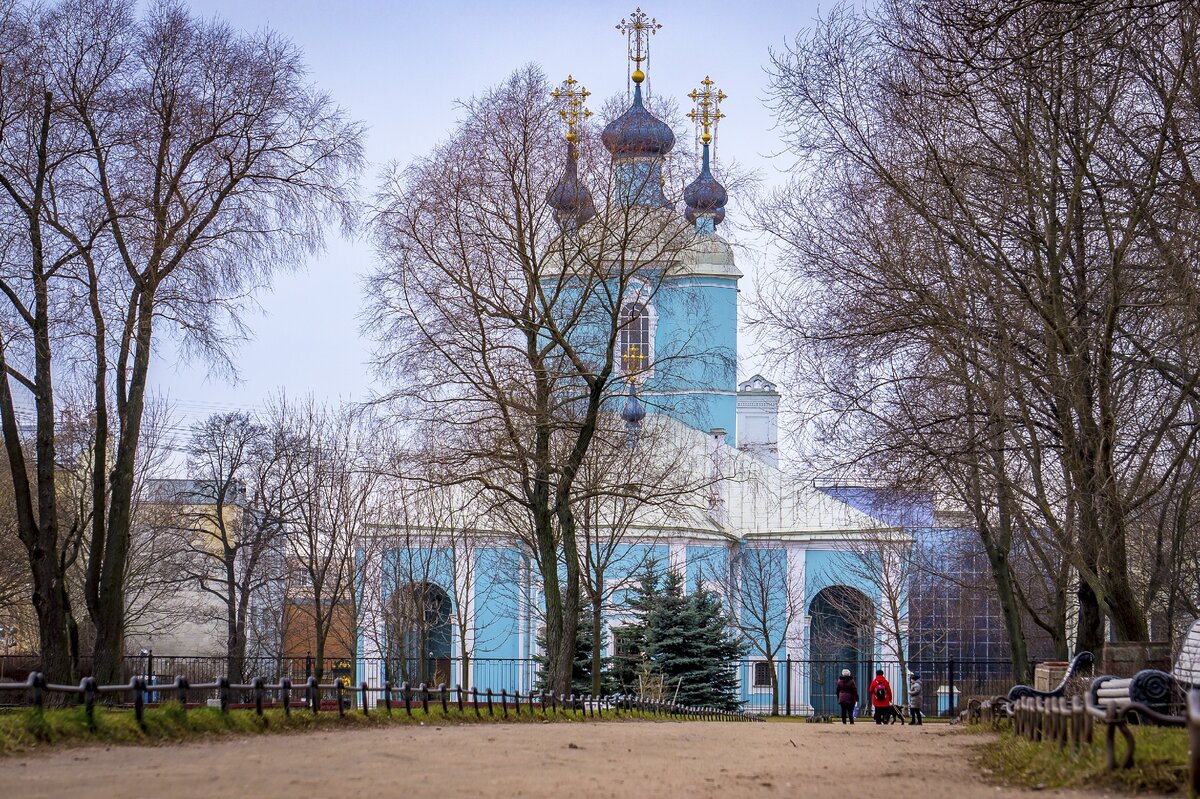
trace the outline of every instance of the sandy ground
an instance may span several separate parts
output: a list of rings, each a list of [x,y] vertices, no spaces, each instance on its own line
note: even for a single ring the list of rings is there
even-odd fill
[[[922,799],[1019,796],[1028,794],[985,784],[973,762],[973,750],[983,739],[939,725],[916,727],[774,723],[627,722],[623,723],[405,727],[240,738],[172,746],[60,749],[0,759],[0,796],[26,799],[37,797],[203,797],[207,799],[222,797],[476,797],[737,797],[741,796],[918,797]]]

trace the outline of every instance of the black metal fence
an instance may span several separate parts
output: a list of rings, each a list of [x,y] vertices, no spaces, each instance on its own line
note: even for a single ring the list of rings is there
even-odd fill
[[[835,686],[843,670],[850,670],[860,696],[859,715],[871,715],[871,704],[867,689],[877,670],[882,670],[892,687],[894,704],[907,707],[911,704],[908,694],[909,674],[920,675],[923,691],[922,711],[929,717],[955,717],[970,698],[1005,694],[1013,684],[1011,660],[924,660],[902,663],[894,660],[870,660],[848,661],[783,659],[770,664],[764,659],[751,659],[740,663],[739,672],[745,711],[756,713],[777,712],[782,715],[835,716],[840,714]]]
[[[279,685],[286,679],[298,686],[314,676],[330,684],[357,685],[363,680],[377,686],[409,684],[480,686],[528,695],[540,689],[541,662],[531,658],[443,658],[406,662],[373,658],[327,658],[320,662],[310,656],[244,658],[231,672],[226,657],[160,655],[148,652],[125,657],[122,681],[127,686],[135,679],[144,680],[154,702],[156,692],[169,690],[179,676],[188,681],[195,701],[218,701],[218,678],[232,674],[231,683],[250,686],[256,678],[269,685]],[[860,692],[860,713],[871,713],[867,689],[876,669],[882,669],[892,684],[896,703],[908,706],[907,677],[898,661],[834,661],[783,659],[768,664],[764,659],[745,659],[736,664],[743,710],[761,715],[776,711],[783,715],[826,716],[837,715],[836,682],[843,669],[850,669]],[[970,698],[1005,694],[1013,683],[1010,660],[923,660],[904,663],[908,671],[920,675],[924,689],[923,710],[928,717],[954,717]],[[0,683],[24,681],[41,666],[38,656],[0,655]],[[85,658],[80,663],[82,677],[91,676],[90,659]],[[0,704],[14,702],[11,692],[0,691]]]
[[[566,713],[583,720],[632,714],[715,721],[757,721],[762,719],[742,712],[654,701],[628,696],[563,695],[544,691],[528,693],[472,689],[442,685],[432,688],[424,684],[414,688],[407,683],[374,685],[362,680],[356,687],[340,680],[323,685],[313,676],[296,686],[287,677],[272,685],[258,677],[247,683],[233,683],[224,675],[212,683],[194,684],[180,675],[169,685],[151,686],[144,677],[134,677],[128,685],[99,685],[93,677],[84,677],[78,686],[50,684],[41,672],[32,672],[23,683],[0,683],[0,693],[18,697],[18,703],[41,709],[55,702],[52,695],[83,705],[89,725],[95,725],[95,705],[109,697],[119,702],[124,699],[133,707],[138,724],[144,728],[146,705],[174,700],[185,710],[195,705],[193,693],[216,692],[221,713],[238,708],[237,695],[249,698],[241,707],[252,709],[260,718],[269,707],[279,707],[287,717],[294,709],[318,714],[330,706],[342,717],[355,706],[365,716],[381,711],[389,716],[402,709],[410,717],[416,709],[428,717],[432,705],[447,716],[452,710],[482,718],[485,708],[489,717],[508,717],[510,706],[515,717],[521,716],[522,706],[531,718],[539,712],[544,719]]]

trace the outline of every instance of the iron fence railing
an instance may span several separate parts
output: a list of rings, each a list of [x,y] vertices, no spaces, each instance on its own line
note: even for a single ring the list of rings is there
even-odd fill
[[[257,677],[270,685],[280,685],[285,678],[295,686],[313,677],[331,684],[335,681],[356,685],[365,680],[373,685],[428,684],[462,685],[466,691],[477,685],[524,695],[541,689],[542,661],[534,658],[497,658],[493,657],[396,659],[331,657],[319,661],[312,655],[249,657],[235,661],[231,670],[228,658],[208,656],[179,656],[149,652],[125,657],[120,681],[128,686],[135,678],[143,679],[151,692],[169,690],[178,677],[188,681],[194,698],[217,701],[217,678],[225,676],[235,685],[251,685]],[[892,684],[897,704],[908,706],[907,677],[898,661],[864,659],[849,661],[780,658],[769,664],[764,658],[747,658],[736,663],[741,708],[752,713],[825,717],[837,715],[836,682],[843,669],[849,668],[858,684],[862,712],[870,713],[867,689],[876,669],[882,669]],[[908,671],[920,674],[924,688],[924,713],[929,717],[954,717],[970,698],[1004,694],[1012,684],[1010,660],[912,660],[904,664]],[[0,683],[26,680],[30,674],[41,671],[40,657],[32,655],[0,655]],[[80,676],[92,675],[90,658],[81,658]],[[635,686],[615,686],[616,693],[635,693]],[[0,704],[12,701],[11,694],[0,691]],[[670,685],[665,698],[670,699],[675,685]]]
[[[738,669],[745,709],[749,712],[812,716],[820,718],[840,715],[836,692],[837,681],[843,670],[850,669],[860,696],[859,708],[861,714],[871,714],[868,687],[877,670],[882,670],[892,686],[894,703],[907,708],[911,703],[908,694],[909,674],[919,674],[923,688],[923,711],[927,717],[956,718],[968,699],[1006,693],[1013,683],[1011,660],[913,660],[902,663],[897,660],[820,660],[783,658],[769,662],[764,658],[752,658],[740,662]]]
[[[324,685],[312,676],[298,686],[286,677],[273,685],[258,677],[247,683],[234,684],[224,675],[211,684],[193,684],[181,675],[168,685],[151,686],[144,677],[134,677],[128,685],[99,685],[93,677],[84,677],[78,686],[49,684],[41,672],[32,672],[23,683],[0,683],[0,692],[23,697],[26,704],[42,710],[53,693],[71,697],[84,706],[89,725],[95,726],[95,705],[105,697],[129,698],[138,724],[144,728],[146,705],[175,700],[185,711],[194,706],[192,692],[216,692],[221,713],[249,707],[260,717],[269,707],[279,707],[289,716],[294,707],[316,714],[328,709],[327,696],[333,694],[333,709],[343,717],[355,703],[365,717],[382,704],[387,715],[402,709],[411,717],[415,704],[424,715],[429,715],[431,703],[447,715],[454,704],[460,714],[472,711],[481,719],[485,707],[490,718],[496,715],[497,698],[501,716],[508,718],[510,702],[515,716],[520,717],[523,705],[530,716],[540,711],[543,718],[562,713],[578,714],[583,720],[634,713],[665,717],[718,721],[760,721],[758,717],[738,711],[646,700],[630,696],[563,695],[544,691],[526,693],[487,689],[420,685],[414,689],[408,683],[373,685],[364,680],[356,687],[340,680]],[[240,692],[250,700],[239,706],[234,697]],[[293,691],[301,692],[302,703],[293,704]]]

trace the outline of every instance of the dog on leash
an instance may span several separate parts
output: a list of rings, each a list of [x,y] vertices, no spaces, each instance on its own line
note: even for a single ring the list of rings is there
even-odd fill
[[[883,724],[893,724],[898,722],[902,725],[912,723],[906,719],[902,706],[893,704],[882,710],[883,720]]]

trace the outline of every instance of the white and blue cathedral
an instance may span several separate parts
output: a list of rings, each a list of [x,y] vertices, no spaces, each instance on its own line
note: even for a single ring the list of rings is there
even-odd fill
[[[717,568],[736,572],[749,551],[775,567],[771,636],[774,662],[800,661],[788,679],[779,678],[780,701],[798,712],[828,712],[833,706],[831,678],[844,667],[852,668],[864,690],[877,664],[899,685],[897,657],[873,611],[884,599],[879,586],[849,564],[856,546],[884,532],[905,540],[912,532],[909,521],[881,511],[871,488],[819,487],[780,468],[777,417],[781,398],[776,385],[759,374],[737,381],[738,269],[731,246],[716,230],[725,217],[726,191],[714,176],[706,127],[699,176],[684,189],[682,214],[663,194],[662,163],[675,143],[672,130],[648,110],[643,100],[641,63],[635,63],[632,106],[604,129],[601,139],[612,158],[616,200],[679,219],[694,238],[651,295],[631,297],[622,310],[621,354],[635,350],[650,361],[636,396],[632,390],[619,411],[631,425],[655,425],[695,452],[694,461],[716,472],[693,506],[669,516],[645,514],[609,577],[618,582],[651,559],[684,575],[689,588]],[[539,586],[530,554],[508,537],[476,519],[470,546],[438,560],[438,536],[380,529],[378,535],[392,542],[381,565],[365,579],[377,590],[364,590],[359,637],[359,679],[399,681],[405,674],[382,674],[394,648],[411,656],[412,644],[389,642],[388,608],[401,596],[419,595],[428,626],[419,643],[424,681],[527,692],[535,686],[539,640]],[[548,198],[560,226],[583,227],[596,214],[592,199],[578,175],[574,141],[569,138],[566,172]],[[772,689],[761,646],[750,644],[740,672],[742,698],[759,709]],[[622,591],[615,591],[603,614],[609,653],[624,618]],[[389,569],[389,565],[422,560],[422,569]],[[656,372],[653,364],[668,357],[673,367]]]

